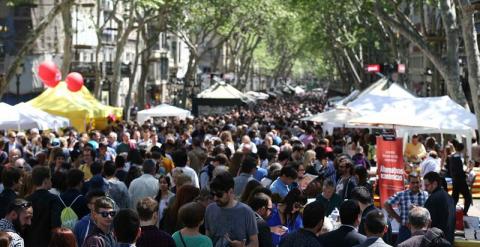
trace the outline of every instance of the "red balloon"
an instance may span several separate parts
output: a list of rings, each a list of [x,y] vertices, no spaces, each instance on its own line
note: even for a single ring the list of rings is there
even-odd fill
[[[83,77],[80,73],[76,72],[71,72],[73,73],[69,73],[66,78],[67,87],[70,91],[75,92],[79,91],[83,87],[84,81],[83,82]]]
[[[39,76],[47,87],[55,87],[61,79],[61,75],[59,70],[55,63],[51,61],[44,61],[39,65],[38,72]]]

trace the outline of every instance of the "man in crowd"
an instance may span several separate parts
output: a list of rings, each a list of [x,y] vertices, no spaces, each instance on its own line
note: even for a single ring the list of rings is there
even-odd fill
[[[105,178],[108,182],[108,193],[116,203],[117,207],[122,208],[128,208],[130,205],[130,196],[127,188],[124,182],[120,181],[115,175],[116,168],[114,163],[110,161],[104,163],[103,168],[103,174]]]
[[[385,243],[382,238],[384,234],[388,231],[387,223],[384,215],[382,211],[377,209],[374,209],[367,214],[365,221],[365,231],[367,238],[364,242],[355,247],[366,247],[370,246],[379,247],[392,247]]]
[[[76,214],[79,219],[83,217],[89,213],[89,210],[87,206],[87,202],[86,198],[82,195],[80,191],[82,187],[84,178],[83,172],[78,169],[72,169],[67,172],[67,185],[68,189],[63,193],[62,193],[60,197],[63,202],[65,207],[71,207]]]
[[[206,235],[211,238],[214,246],[225,246],[229,244],[232,246],[243,246],[242,243],[249,247],[258,247],[258,231],[254,213],[251,208],[235,199],[234,188],[234,182],[233,178],[227,171],[216,176],[213,180],[210,186],[212,195],[215,202],[209,205],[206,210],[205,219],[205,225]]]
[[[170,235],[163,231],[158,229],[156,225],[158,222],[158,208],[159,206],[157,201],[150,197],[146,197],[138,201],[136,209],[140,218],[141,234],[136,242],[137,247],[151,247],[158,246],[158,243],[162,243],[162,246],[169,247],[175,247],[175,243],[173,239]]]
[[[419,136],[415,133],[412,137],[411,143],[408,143],[406,147],[405,152],[404,154],[409,162],[419,162],[427,155],[426,150],[424,146],[419,140]]]
[[[283,166],[280,172],[280,176],[271,184],[270,189],[272,192],[272,194],[279,194],[281,198],[283,198],[287,195],[290,190],[289,186],[297,179],[298,174],[296,170],[291,166]]]
[[[105,196],[105,192],[101,190],[93,190],[89,192],[88,192],[86,196],[87,205],[90,211],[90,213],[81,218],[76,224],[73,230],[74,233],[78,244],[78,246],[82,246],[84,241],[94,228],[95,226],[95,221],[93,217],[94,210],[95,210],[94,206],[97,199]]]
[[[208,156],[205,149],[202,148],[202,141],[200,137],[196,137],[192,139],[192,150],[191,150],[187,153],[189,161],[190,161],[190,167],[195,170],[196,173],[198,174],[205,163],[207,159]]]
[[[139,216],[136,212],[130,209],[123,209],[118,212],[113,220],[113,229],[117,244],[115,247],[135,247],[136,240],[139,238],[141,232]]]
[[[439,173],[441,169],[441,161],[438,157],[438,155],[436,151],[432,150],[433,151],[429,151],[427,158],[420,164],[421,176],[422,177],[429,172],[433,171]]]
[[[0,194],[0,218],[3,218],[6,214],[7,208],[9,204],[17,198],[17,193],[20,189],[22,185],[22,173],[20,169],[14,167],[10,167],[6,168],[4,166],[1,177],[2,184],[3,182],[4,190]]]
[[[257,165],[256,163],[257,161],[252,157],[248,155],[243,159],[242,164],[240,170],[240,174],[236,177],[234,179],[235,184],[234,191],[235,194],[238,198],[242,194],[245,187],[250,180],[254,180],[253,174],[254,175],[255,174]]]
[[[363,235],[366,235],[365,228],[365,224],[368,213],[372,211],[378,209],[374,206],[373,201],[373,199],[369,192],[365,187],[361,186],[355,188],[352,192],[352,200],[356,200],[358,202],[361,212],[362,212],[361,217],[360,226],[359,224],[358,232]]]
[[[330,215],[334,209],[339,207],[342,201],[339,195],[335,193],[335,182],[329,179],[325,179],[323,183],[322,192],[317,198],[316,200],[321,202],[324,206],[325,211],[325,215]]]
[[[348,200],[343,202],[340,206],[340,220],[342,225],[337,229],[331,232],[326,233],[319,236],[320,243],[324,246],[351,247],[359,244],[366,240],[365,236],[358,233],[357,228],[360,222],[360,208],[357,202],[353,200]]]
[[[402,242],[410,237],[411,234],[408,228],[408,214],[410,209],[417,206],[424,206],[428,196],[427,192],[420,189],[420,177],[415,173],[411,173],[408,178],[409,183],[409,187],[407,190],[401,191],[397,193],[391,197],[383,204],[385,208],[390,217],[394,218],[395,220],[401,224],[397,240],[397,244]],[[393,209],[394,204],[399,207],[400,215],[396,213]]]
[[[463,167],[464,167],[463,156],[464,145],[461,143],[455,142],[454,145],[455,152],[447,158],[447,166],[449,169],[450,174],[452,178],[453,190],[452,196],[454,200],[454,206],[458,203],[459,198],[459,194],[462,194],[464,201],[464,215],[467,215],[469,208],[472,203],[472,197],[471,193],[467,184],[467,177]]]
[[[192,180],[192,184],[198,188],[199,188],[199,181],[197,173],[192,168],[187,165],[188,161],[188,157],[187,153],[185,149],[179,149],[172,154],[172,158],[173,162],[175,165],[174,171],[177,170],[181,170],[182,173],[188,175]]]
[[[94,209],[92,213],[92,217],[94,220],[95,224],[89,235],[85,240],[82,246],[84,247],[97,246],[115,246],[116,242],[111,229],[111,225],[116,212],[114,208],[114,204],[113,200],[107,197],[100,197],[95,201],[94,205]]]
[[[412,236],[408,239],[398,245],[398,247],[420,247],[423,237],[431,222],[430,212],[426,208],[420,207],[416,207],[411,209],[409,213],[409,225]]]
[[[16,247],[24,247],[24,239],[19,235],[23,235],[24,231],[26,227],[31,225],[32,221],[33,213],[33,209],[30,203],[23,199],[15,199],[11,202],[10,202],[6,209],[6,213],[5,217],[0,220],[0,231],[8,233],[12,239],[10,245]]]
[[[131,204],[130,208],[135,209],[138,201],[146,197],[154,197],[158,194],[159,186],[158,180],[154,177],[156,172],[156,165],[155,161],[151,159],[148,159],[143,162],[143,175],[137,178],[132,181],[129,188],[129,192],[131,199]]]
[[[455,206],[454,201],[450,195],[440,186],[441,182],[441,178],[439,174],[435,172],[428,172],[424,177],[424,184],[425,188],[430,195],[425,203],[425,207],[430,213],[432,222],[430,227],[435,227],[441,229],[444,233],[446,238],[449,242],[453,244],[455,227]]]
[[[272,207],[272,203],[271,198],[267,195],[263,193],[259,193],[254,195],[248,203],[248,204],[252,209],[255,213],[258,231],[258,235],[259,247],[273,247],[273,245],[270,228],[265,220],[271,215]]]
[[[323,225],[324,217],[324,208],[321,202],[316,201],[309,204],[304,208],[303,215],[303,227],[297,231],[288,234],[280,243],[280,247],[322,247],[317,237],[318,237],[321,231]]]
[[[31,195],[26,198],[26,200],[32,203],[33,211],[37,213],[33,215],[31,227],[28,229],[25,240],[26,246],[30,246],[47,247],[50,241],[51,233],[53,229],[61,226],[60,214],[63,207],[62,206],[58,196],[53,195],[48,191],[51,187],[51,183],[50,168],[46,166],[35,166],[32,172],[32,183],[36,190]]]

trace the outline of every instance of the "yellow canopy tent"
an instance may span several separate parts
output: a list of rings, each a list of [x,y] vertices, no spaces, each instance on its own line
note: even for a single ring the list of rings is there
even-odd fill
[[[104,129],[107,125],[107,117],[112,114],[119,118],[122,116],[122,108],[111,107],[103,105],[92,96],[86,87],[82,87],[81,91],[75,92],[71,92],[67,87],[65,82],[61,82],[54,88],[49,88],[37,97],[26,103],[27,104],[50,113],[68,118],[71,122],[72,126],[81,131],[85,131],[88,124],[97,129]]]

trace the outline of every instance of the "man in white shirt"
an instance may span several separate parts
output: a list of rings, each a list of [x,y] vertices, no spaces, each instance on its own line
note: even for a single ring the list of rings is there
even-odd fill
[[[135,209],[138,201],[146,197],[151,197],[155,198],[158,193],[159,185],[158,180],[154,176],[156,172],[156,165],[155,161],[151,159],[146,159],[143,164],[143,175],[133,180],[130,185],[129,190],[130,197],[131,199],[130,208]]]
[[[175,167],[172,172],[172,173],[177,172],[180,170],[180,172],[188,176],[192,179],[192,185],[197,186],[195,187],[199,188],[199,181],[197,173],[192,168],[187,165],[188,161],[188,157],[187,153],[185,149],[180,149],[175,151],[172,155],[172,160],[175,166]]]
[[[421,173],[421,177],[425,176],[425,174],[426,174],[433,171],[439,173],[441,168],[441,163],[439,157],[438,159],[438,154],[434,151],[430,151],[428,154],[427,158],[420,164]]]

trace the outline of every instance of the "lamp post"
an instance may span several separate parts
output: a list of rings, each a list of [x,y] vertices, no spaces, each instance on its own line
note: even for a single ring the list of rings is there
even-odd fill
[[[20,78],[23,72],[24,66],[23,62],[22,64],[19,65],[16,70],[16,93],[17,103],[21,102],[20,101]]]

